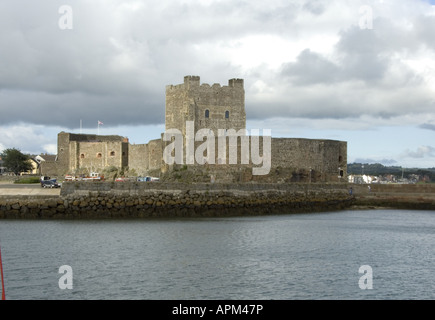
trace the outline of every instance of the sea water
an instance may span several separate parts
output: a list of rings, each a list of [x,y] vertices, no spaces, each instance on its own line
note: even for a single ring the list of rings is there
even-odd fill
[[[262,300],[319,299],[435,299],[435,211],[379,210],[334,212],[221,218],[109,220],[0,220],[0,241],[7,299],[131,299],[135,300],[234,299]],[[69,266],[66,272],[61,266]]]

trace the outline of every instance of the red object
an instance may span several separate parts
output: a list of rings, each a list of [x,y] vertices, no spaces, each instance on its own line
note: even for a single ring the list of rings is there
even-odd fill
[[[5,297],[4,281],[3,272],[2,262],[1,255],[1,246],[0,248],[0,271],[1,275],[2,289],[2,300],[6,300]]]

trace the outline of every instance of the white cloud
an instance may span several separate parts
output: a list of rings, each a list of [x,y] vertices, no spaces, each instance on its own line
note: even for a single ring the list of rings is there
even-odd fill
[[[61,131],[59,127],[54,127],[48,128],[41,125],[34,125],[30,126],[29,124],[22,123],[20,124],[0,127],[0,145],[3,149],[10,148],[15,148],[20,149],[23,153],[32,154],[39,154],[44,151],[53,154],[57,153],[56,149],[53,149],[57,142],[57,133]]]
[[[402,152],[402,157],[407,158],[416,158],[418,159],[420,158],[433,157],[431,158],[435,157],[435,148],[431,146],[420,146],[414,151],[407,149],[403,154]]]
[[[46,144],[42,146],[44,153],[53,154],[57,154],[57,144]]]

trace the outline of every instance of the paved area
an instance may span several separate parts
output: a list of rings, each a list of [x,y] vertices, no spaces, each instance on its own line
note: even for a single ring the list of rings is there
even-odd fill
[[[30,196],[35,195],[49,195],[51,196],[60,195],[60,188],[48,189],[50,188],[43,188],[38,184],[22,184],[4,183],[0,183],[0,196],[7,196],[26,195]]]

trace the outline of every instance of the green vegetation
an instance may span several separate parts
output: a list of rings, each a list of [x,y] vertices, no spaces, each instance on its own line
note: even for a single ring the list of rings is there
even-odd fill
[[[3,150],[1,154],[3,161],[3,166],[7,168],[11,172],[15,173],[17,175],[22,172],[28,171],[32,169],[32,164],[31,164],[29,156],[24,154],[18,149],[12,148]]]
[[[38,177],[23,177],[25,178],[21,178],[15,181],[14,183],[19,184],[27,184],[36,183],[40,183],[40,178]]]

